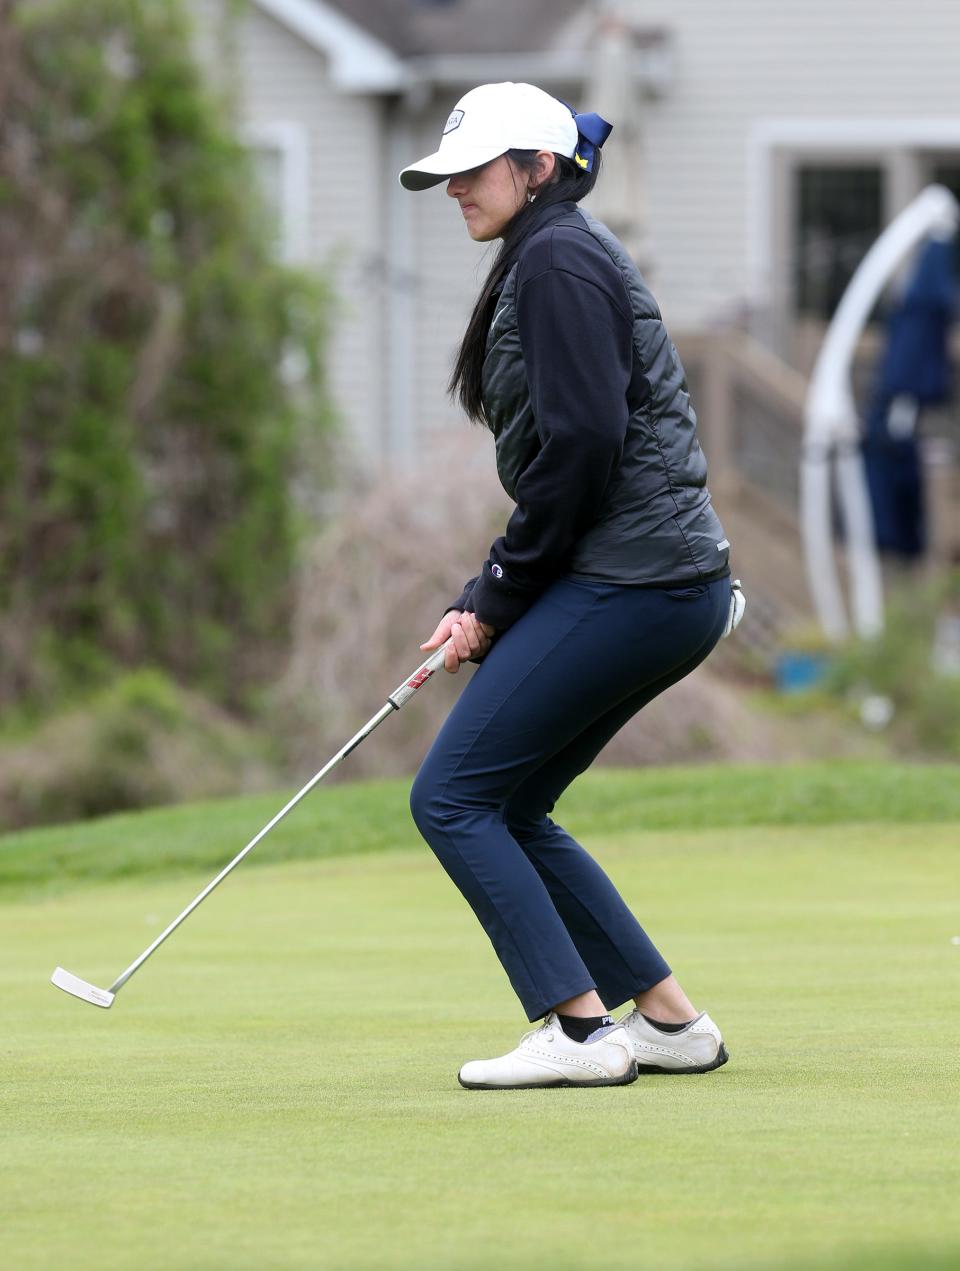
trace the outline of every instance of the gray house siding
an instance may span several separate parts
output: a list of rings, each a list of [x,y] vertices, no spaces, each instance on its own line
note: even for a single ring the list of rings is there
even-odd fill
[[[385,285],[383,275],[385,216],[384,100],[374,95],[346,95],[331,84],[325,56],[251,3],[234,30],[233,71],[236,76],[238,119],[244,137],[254,149],[271,149],[289,138],[293,145],[277,159],[279,166],[293,164],[304,169],[293,185],[302,188],[303,209],[292,208],[291,224],[303,223],[290,250],[283,252],[291,261],[328,270],[339,299],[328,357],[330,384],[338,413],[361,455],[381,449],[385,395]],[[210,38],[221,9],[215,0],[207,0],[196,16],[204,22],[200,45],[216,65],[222,46]]]
[[[382,255],[383,225],[382,173],[383,106],[377,98],[345,95],[330,87],[323,57],[272,19],[253,9],[244,27],[238,50],[244,121],[250,126],[290,120],[302,129],[306,137],[308,229],[304,263],[319,264],[329,270],[340,300],[328,362],[331,385],[337,406],[362,448],[378,446],[382,411],[383,309],[377,265]]]
[[[765,307],[774,299],[782,304],[793,211],[790,186],[791,163],[778,167],[775,158],[831,154],[847,160],[880,154],[891,172],[889,213],[898,210],[925,182],[924,164],[903,163],[923,147],[900,142],[894,122],[931,116],[955,125],[956,145],[960,148],[960,100],[957,95],[957,57],[960,50],[960,7],[933,0],[879,5],[870,0],[782,0],[773,6],[758,0],[685,0],[625,0],[625,7],[642,23],[664,25],[673,35],[675,79],[669,94],[645,106],[645,179],[654,274],[652,281],[669,320],[681,327],[701,329],[742,301]],[[825,121],[874,121],[873,140],[864,137],[837,151]],[[792,141],[777,141],[773,124],[780,119],[809,123],[808,141],[799,127]]]
[[[659,94],[642,100],[638,154],[645,249],[642,262],[668,322],[676,333],[703,331],[733,314],[754,313],[757,327],[787,354],[797,353],[782,333],[794,334],[790,269],[795,250],[796,174],[801,162],[878,162],[883,166],[888,215],[902,207],[927,181],[934,156],[960,156],[960,102],[956,94],[956,55],[960,45],[960,7],[935,0],[879,5],[870,0],[723,0],[622,0],[621,8],[642,28],[667,32],[672,70]],[[453,353],[493,248],[472,243],[442,186],[417,196],[398,190],[396,170],[436,147],[447,112],[473,82],[439,88],[425,83],[407,97],[398,83],[377,91],[345,91],[323,50],[250,1],[236,37],[241,119],[252,145],[287,139],[290,154],[303,156],[302,171],[284,194],[304,208],[288,208],[287,249],[294,259],[330,266],[342,301],[328,367],[341,417],[359,455],[397,462],[414,453],[433,429],[463,426],[445,391]],[[548,83],[549,90],[590,109],[590,17],[585,5],[579,24],[585,85]],[[196,13],[215,13],[221,0],[196,0]],[[519,75],[523,55],[513,53],[510,73]],[[281,0],[260,0],[276,12]],[[219,67],[207,44],[212,74]]]

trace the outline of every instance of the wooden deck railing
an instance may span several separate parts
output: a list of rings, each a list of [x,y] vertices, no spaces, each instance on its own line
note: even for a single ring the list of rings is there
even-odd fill
[[[799,479],[807,378],[746,335],[733,329],[677,337],[698,418],[698,429],[708,461],[710,490],[733,546],[732,566],[753,589],[754,608],[764,609],[767,633],[814,620],[808,592],[800,530]],[[934,569],[956,561],[960,547],[960,474],[957,463],[959,429],[955,409],[925,416],[925,466],[930,551],[927,559]],[[864,348],[853,375],[860,395],[866,392],[878,350],[872,345]]]

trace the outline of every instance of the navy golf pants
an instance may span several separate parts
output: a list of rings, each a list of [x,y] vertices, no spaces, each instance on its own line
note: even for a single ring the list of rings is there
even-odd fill
[[[557,798],[623,725],[649,701],[690,672],[712,650],[725,624],[731,583],[725,578],[673,588],[634,587],[563,578],[553,585],[497,641],[472,676],[441,729],[413,784],[410,805],[418,828],[483,925],[531,1022],[561,1003],[594,987],[609,1010],[664,979],[671,971],[602,869],[550,816]]]

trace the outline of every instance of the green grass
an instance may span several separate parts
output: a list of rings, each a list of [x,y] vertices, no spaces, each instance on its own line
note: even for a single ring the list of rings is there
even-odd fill
[[[694,998],[722,1023],[733,1059],[705,1078],[648,1077],[625,1089],[484,1094],[461,1091],[454,1078],[460,1061],[513,1045],[524,1023],[483,934],[427,850],[416,846],[398,785],[343,787],[317,794],[277,833],[272,852],[307,858],[241,869],[103,1012],[59,994],[45,982],[56,962],[97,983],[108,983],[208,878],[207,851],[223,861],[274,811],[278,800],[208,805],[6,838],[0,846],[9,900],[0,906],[3,1080],[0,1084],[0,1264],[19,1268],[464,1268],[825,1269],[946,1271],[960,1265],[959,948],[957,780],[946,769],[829,769],[589,774],[563,810],[616,879]],[[65,838],[82,885],[43,890]],[[125,880],[97,884],[91,864],[98,843]],[[198,852],[206,872],[161,874],[185,869]]]
[[[960,780],[955,765],[835,763],[772,767],[758,765],[666,768],[622,771],[600,768],[576,784],[559,806],[565,823],[574,833],[591,835],[664,829],[757,826],[821,825],[877,821],[907,823],[960,821]],[[57,825],[0,836],[0,894],[39,888],[63,889],[81,881],[102,881],[191,870],[217,871],[280,809],[292,791],[117,815],[67,826]],[[407,809],[408,781],[329,785],[308,797],[243,866],[408,848],[415,837]]]

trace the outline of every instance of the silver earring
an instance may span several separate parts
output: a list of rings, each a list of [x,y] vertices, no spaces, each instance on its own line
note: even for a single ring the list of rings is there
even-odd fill
[[[528,189],[527,196],[527,203],[529,204],[534,202],[537,196],[535,193]]]

